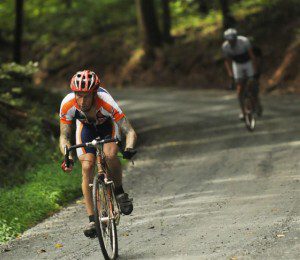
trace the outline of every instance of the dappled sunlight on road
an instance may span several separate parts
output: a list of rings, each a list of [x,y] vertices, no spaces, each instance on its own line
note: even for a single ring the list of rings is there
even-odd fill
[[[150,145],[142,148],[146,150],[153,149],[158,149],[169,148],[177,146],[181,146],[200,145],[209,144],[213,142],[223,142],[227,140],[232,140],[237,139],[236,133],[232,132],[231,134],[220,136],[212,136],[196,140],[184,141],[172,141],[155,145]],[[250,137],[249,133],[245,130],[244,133],[240,133],[238,137],[239,138],[246,137],[244,138],[253,137],[257,137],[265,135],[265,136],[270,134],[269,131],[262,131],[253,133],[252,132]],[[285,145],[298,146],[299,141],[291,141],[290,143],[288,142],[282,142],[277,144],[271,145],[269,146],[278,146]],[[275,134],[287,133],[289,129],[280,129],[272,132],[273,136]]]
[[[258,120],[257,127],[253,133],[249,133],[242,122],[237,119],[238,109],[235,95],[216,95],[215,99],[207,99],[202,103],[203,95],[197,104],[196,98],[197,94],[193,92],[193,97],[187,104],[183,98],[172,103],[169,98],[166,102],[153,102],[152,110],[132,115],[138,117],[137,128],[143,143],[138,151],[150,159],[154,159],[153,164],[149,163],[142,164],[133,169],[135,178],[137,176],[147,183],[139,188],[135,197],[144,196],[141,200],[137,199],[135,205],[137,211],[132,216],[129,222],[130,228],[124,226],[122,230],[135,230],[139,236],[139,245],[147,244],[148,248],[154,250],[162,259],[177,247],[182,248],[182,243],[190,255],[200,250],[203,254],[217,259],[224,258],[224,252],[228,250],[243,252],[252,248],[251,244],[264,245],[265,241],[273,241],[276,232],[281,232],[282,227],[296,222],[289,216],[295,209],[294,196],[288,195],[297,192],[296,184],[300,180],[296,170],[298,163],[297,154],[300,150],[300,140],[297,128],[300,128],[296,114],[290,114],[285,103],[283,112],[279,114],[280,107],[273,110],[266,108],[265,116]],[[158,250],[160,243],[164,243],[166,237],[172,237],[172,244],[165,243],[164,249]],[[149,176],[144,174],[150,172]]]
[[[235,94],[231,94],[229,95],[225,95],[222,97],[220,98],[223,100],[227,100],[225,101],[230,100],[234,100],[235,101],[237,97],[237,95]]]
[[[207,181],[207,182],[212,183],[220,183],[231,182],[248,181],[252,180],[256,178],[255,175],[254,175],[248,174],[250,175],[242,175],[233,177],[229,177],[225,179],[221,179],[215,178],[217,179]]]

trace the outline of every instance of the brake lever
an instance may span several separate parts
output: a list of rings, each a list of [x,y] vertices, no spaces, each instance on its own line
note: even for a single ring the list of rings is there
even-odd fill
[[[65,163],[67,168],[69,168],[70,164],[69,155],[69,151],[67,145],[64,147],[65,157]]]

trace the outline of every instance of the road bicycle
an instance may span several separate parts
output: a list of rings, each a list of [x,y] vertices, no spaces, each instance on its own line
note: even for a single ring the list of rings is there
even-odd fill
[[[108,179],[108,167],[103,149],[104,143],[118,142],[118,139],[105,139],[97,138],[90,142],[75,145],[65,149],[65,161],[68,168],[69,164],[69,153],[77,148],[86,147],[96,147],[96,168],[97,174],[94,175],[93,183],[89,186],[92,187],[94,212],[95,216],[95,222],[97,234],[101,250],[105,259],[113,260],[117,258],[118,254],[118,245],[117,230],[116,226],[119,224],[121,212],[119,203],[117,202],[114,191],[114,185],[113,181]]]

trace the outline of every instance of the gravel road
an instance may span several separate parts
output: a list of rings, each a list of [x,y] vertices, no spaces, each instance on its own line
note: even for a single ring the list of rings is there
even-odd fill
[[[251,134],[238,119],[237,101],[233,92],[162,89],[129,89],[131,90],[112,91],[138,132],[139,138],[139,152],[134,166],[130,165],[124,171],[124,186],[134,199],[134,211],[132,215],[123,217],[118,227],[120,255],[119,259],[300,259],[300,171],[300,138],[299,101],[297,96],[268,96],[263,98],[265,109],[264,117],[258,121],[256,131]],[[26,232],[19,238],[6,245],[1,247],[0,259],[103,259],[97,240],[86,239],[81,231],[87,220],[81,199]]]

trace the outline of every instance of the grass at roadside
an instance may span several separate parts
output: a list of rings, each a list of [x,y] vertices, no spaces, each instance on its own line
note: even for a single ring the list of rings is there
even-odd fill
[[[30,172],[26,173],[27,179],[26,183],[12,188],[4,188],[0,189],[0,244],[8,241],[17,236],[24,231],[62,208],[62,206],[82,195],[81,188],[81,169],[79,161],[76,163],[73,171],[69,174],[62,172],[60,166],[59,162],[53,162],[39,166]],[[127,160],[120,159],[123,166],[127,163]],[[118,157],[122,157],[120,153]]]
[[[0,243],[5,242],[16,236],[28,228],[32,226],[61,208],[65,204],[71,200],[76,198],[81,195],[81,177],[80,168],[78,164],[74,171],[70,174],[62,173],[59,163],[52,162],[38,167],[36,170],[27,174],[28,180],[25,184],[8,189],[0,189]]]

